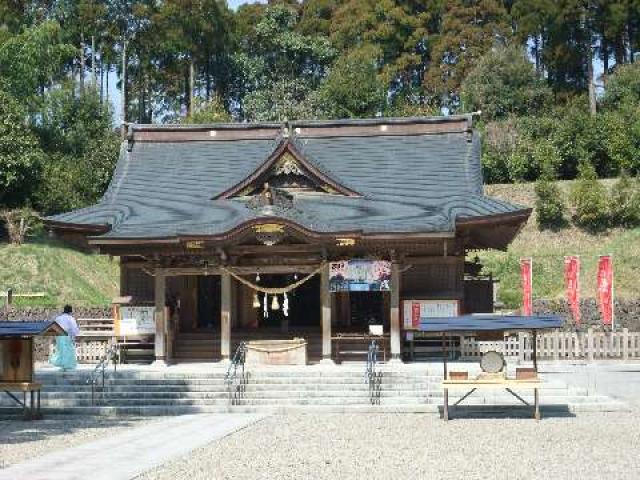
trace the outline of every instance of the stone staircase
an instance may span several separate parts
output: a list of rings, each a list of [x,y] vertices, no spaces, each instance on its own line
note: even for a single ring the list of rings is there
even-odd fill
[[[379,405],[371,405],[364,373],[364,363],[339,366],[275,367],[249,368],[249,383],[240,405],[230,406],[224,377],[227,370],[220,364],[199,365],[191,368],[187,365],[162,368],[125,366],[115,374],[109,372],[103,392],[99,388],[92,403],[90,386],[86,382],[91,370],[86,369],[64,374],[51,370],[39,372],[39,380],[43,383],[42,406],[45,412],[63,413],[160,415],[189,413],[250,412],[267,412],[278,413],[311,411],[342,412],[380,412],[436,413],[442,404],[441,377],[434,365],[383,365],[379,368],[383,371]],[[569,412],[621,410],[624,405],[605,396],[591,394],[582,388],[569,387],[561,382],[553,380],[546,383],[540,394],[543,411],[555,409]],[[518,401],[504,391],[484,391],[475,393],[465,401],[465,405],[517,405]],[[451,405],[465,392],[450,392]],[[3,398],[0,402],[0,411],[12,405]],[[532,400],[532,392],[519,392],[526,400]]]

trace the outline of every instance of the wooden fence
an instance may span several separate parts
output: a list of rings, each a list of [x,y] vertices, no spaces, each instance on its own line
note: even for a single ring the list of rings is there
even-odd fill
[[[626,328],[616,332],[594,332],[591,328],[586,332],[569,332],[559,331],[537,334],[535,339],[538,359],[562,360],[585,359],[583,360],[617,359],[625,360],[640,358],[640,332],[629,332]],[[460,344],[461,358],[466,359],[478,358],[483,353],[490,350],[500,351],[506,358],[517,358],[521,360],[531,360],[533,351],[532,334],[520,332],[516,335],[505,336],[504,340],[494,341],[483,341],[477,340],[473,337],[463,337]]]

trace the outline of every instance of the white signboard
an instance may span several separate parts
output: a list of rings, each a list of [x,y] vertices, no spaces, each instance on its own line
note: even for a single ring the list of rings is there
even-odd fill
[[[144,335],[155,334],[155,307],[130,306],[130,307],[120,306],[120,323],[119,334],[123,336],[132,335]]]
[[[451,317],[459,315],[459,304],[458,300],[403,300],[403,317],[404,329],[419,329],[420,322],[422,318],[445,317]]]

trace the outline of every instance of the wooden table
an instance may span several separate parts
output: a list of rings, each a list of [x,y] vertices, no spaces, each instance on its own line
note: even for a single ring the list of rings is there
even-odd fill
[[[341,362],[342,358],[342,355],[362,355],[366,358],[368,354],[369,345],[372,340],[378,342],[383,358],[383,362],[386,362],[386,356],[389,345],[389,335],[377,335],[353,333],[338,333],[336,336],[332,337],[332,341],[335,345],[334,353],[337,362]],[[359,348],[355,349],[353,348],[346,350],[342,349],[344,343],[349,344],[357,344]]]
[[[520,380],[512,379],[479,379],[457,380],[443,380],[442,387],[444,391],[443,414],[443,420],[448,421],[450,417],[449,413],[448,390],[455,389],[469,390],[466,394],[453,404],[458,405],[474,392],[478,389],[504,389],[527,406],[532,406],[520,396],[512,390],[515,389],[534,389],[534,418],[540,421],[539,398],[538,391],[541,387],[542,383],[539,379],[524,379]]]
[[[9,396],[17,403],[23,407],[24,418],[29,420],[41,418],[40,403],[41,398],[40,395],[42,384],[37,382],[0,382],[0,390],[4,391]],[[23,397],[22,401],[11,392],[23,392]],[[30,395],[30,402],[27,402],[27,391]]]

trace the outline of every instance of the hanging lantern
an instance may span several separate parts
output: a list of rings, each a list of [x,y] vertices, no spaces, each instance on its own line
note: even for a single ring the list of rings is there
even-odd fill
[[[275,310],[279,310],[280,306],[279,304],[277,295],[274,295],[272,300],[271,309],[275,311]]]
[[[259,271],[256,275],[256,280],[255,278],[256,283],[259,283],[260,281],[260,276]]]
[[[294,273],[294,281],[297,281],[298,280],[298,276],[297,273]]]
[[[253,298],[253,302],[252,306],[257,309],[261,306],[259,298],[257,293],[254,293]]]

